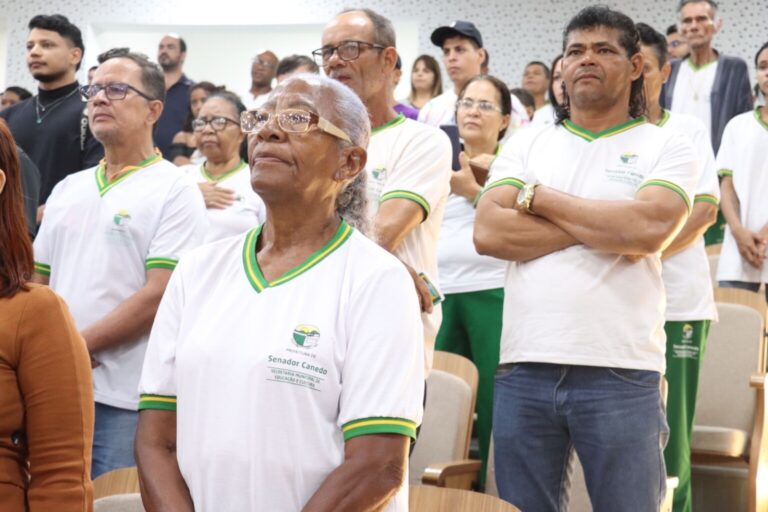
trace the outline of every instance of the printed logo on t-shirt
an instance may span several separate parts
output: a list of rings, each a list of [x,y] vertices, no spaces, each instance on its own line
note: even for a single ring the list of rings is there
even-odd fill
[[[305,348],[312,348],[317,346],[320,340],[320,333],[317,327],[310,325],[299,324],[293,331],[293,341],[299,346]]]
[[[113,219],[115,226],[126,227],[131,222],[131,217],[130,213],[123,209],[122,209],[114,214]]]
[[[620,155],[614,167],[607,168],[605,171],[605,178],[607,181],[626,185],[633,191],[642,183],[644,176],[637,170],[639,157],[635,152],[627,151]]]
[[[114,213],[106,231],[106,236],[112,243],[116,243],[121,246],[125,246],[130,243],[131,238],[132,238],[129,226],[131,224],[132,218],[131,214],[125,209],[121,209]]]

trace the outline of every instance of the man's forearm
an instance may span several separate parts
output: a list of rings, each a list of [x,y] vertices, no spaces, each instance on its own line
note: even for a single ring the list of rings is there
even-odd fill
[[[387,468],[380,468],[359,459],[347,459],[330,474],[305,506],[303,512],[370,512],[382,510],[399,489],[403,479],[402,468],[397,467]]]
[[[721,202],[720,207],[726,222],[732,231],[737,230],[743,227],[741,222],[740,213],[740,203],[733,184],[733,179],[729,176],[724,176],[721,182]]]
[[[82,331],[82,334],[91,353],[110,348],[133,341],[149,333],[162,297],[163,290],[155,286],[149,287],[145,286],[127,299],[103,318]]]
[[[639,200],[593,200],[576,197],[548,187],[541,186],[536,189],[532,208],[536,213],[563,229],[581,243],[597,250],[624,255],[643,255],[656,253],[664,249],[672,240],[684,223],[685,215],[677,215],[660,206],[658,202]]]
[[[578,240],[559,227],[545,219],[516,211],[511,208],[505,208],[497,204],[489,205],[479,210],[474,229],[474,243],[478,253],[510,261],[526,262],[580,243]]]
[[[717,216],[717,205],[707,202],[698,202],[695,203],[690,216],[681,230],[671,244],[663,252],[662,259],[666,259],[677,253],[682,251],[690,246],[695,242],[702,237],[708,228],[715,223]]]

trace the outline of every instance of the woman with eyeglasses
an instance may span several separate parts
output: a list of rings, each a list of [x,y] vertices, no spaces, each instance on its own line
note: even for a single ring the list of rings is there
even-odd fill
[[[456,118],[460,136],[463,141],[463,151],[460,155],[461,169],[454,172],[451,178],[451,193],[447,203],[438,245],[438,265],[442,289],[445,294],[443,305],[443,320],[435,345],[435,349],[459,354],[471,359],[478,368],[479,380],[476,411],[480,452],[484,467],[487,460],[491,432],[494,374],[498,365],[502,322],[503,291],[506,262],[478,254],[473,245],[474,207],[487,178],[487,169],[500,148],[500,144],[510,124],[512,109],[510,91],[502,81],[492,76],[480,75],[471,79],[460,92],[456,106]],[[486,475],[484,468],[479,475]]]
[[[204,159],[197,146],[195,135],[192,125],[193,120],[197,118],[200,110],[203,104],[210,95],[223,89],[207,81],[202,81],[197,83],[190,87],[189,92],[189,113],[183,129],[174,136],[169,152],[164,156],[166,159],[179,166],[191,164],[200,164]]]
[[[422,416],[424,354],[418,300],[411,277],[402,263],[359,231],[365,228],[367,202],[365,169],[370,128],[368,112],[356,94],[339,82],[321,75],[298,74],[279,84],[260,110],[242,115],[242,127],[248,134],[252,186],[265,201],[268,211],[266,223],[240,235],[203,246],[183,258],[171,279],[154,324],[142,372],[140,413],[136,450],[143,502],[147,510],[200,511],[403,511],[408,509],[407,463],[409,446]]]
[[[241,149],[245,136],[241,130],[239,118],[245,107],[237,96],[230,92],[223,91],[214,93],[205,101],[191,125],[194,132],[195,143],[204,158],[202,164],[183,166],[183,170],[197,182],[204,197],[210,224],[204,241],[209,242],[230,236],[240,234],[262,223],[266,217],[266,211],[263,202],[250,186],[250,168],[241,157]]]
[[[94,414],[91,367],[87,349],[63,300],[48,287],[29,283],[33,270],[33,252],[24,218],[19,162],[15,144],[6,125],[0,121],[0,509],[4,512],[43,512],[53,510],[65,512],[92,511],[93,492],[90,474]]]

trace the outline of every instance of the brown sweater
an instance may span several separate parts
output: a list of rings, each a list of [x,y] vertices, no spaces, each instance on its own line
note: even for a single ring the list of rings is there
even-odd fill
[[[29,284],[29,291],[17,293],[13,298],[0,298],[0,505],[3,512],[75,512],[92,511],[93,491],[90,474],[94,411],[90,362],[86,347],[63,300],[47,287]]]

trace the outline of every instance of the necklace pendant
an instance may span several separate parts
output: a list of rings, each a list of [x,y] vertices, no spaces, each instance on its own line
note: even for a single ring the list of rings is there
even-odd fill
[[[42,119],[38,117],[36,121],[37,124],[41,124],[42,123]]]

